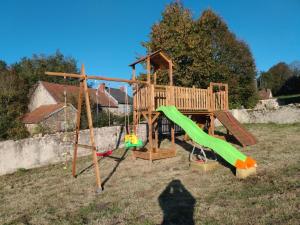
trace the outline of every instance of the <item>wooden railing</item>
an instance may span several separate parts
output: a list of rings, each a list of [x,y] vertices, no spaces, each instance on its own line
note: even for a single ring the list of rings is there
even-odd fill
[[[211,111],[220,110],[228,110],[228,94],[227,85],[225,88],[214,91],[214,86],[212,85],[206,89],[199,89],[194,87],[192,88],[173,86],[155,85],[151,84],[150,86],[145,86],[140,88],[136,91],[134,96],[136,104],[134,109],[140,111],[144,111],[148,110],[149,105],[153,111],[161,106],[170,105],[175,105],[179,110],[184,111],[194,111],[207,110]]]

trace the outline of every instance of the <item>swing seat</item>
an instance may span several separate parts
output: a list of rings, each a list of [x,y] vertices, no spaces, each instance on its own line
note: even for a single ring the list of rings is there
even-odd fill
[[[113,151],[111,150],[107,150],[109,151],[102,152],[98,152],[95,154],[99,157],[103,156],[102,157],[110,156],[111,155]]]
[[[125,147],[127,148],[138,147],[142,147],[143,145],[142,141],[141,139],[137,139],[139,138],[134,134],[127,134],[129,135],[125,135]]]
[[[134,134],[129,134],[125,135],[125,142],[131,142],[133,144],[137,144],[139,140],[138,139],[136,135]]]
[[[125,142],[125,147],[128,148],[138,147],[139,148],[143,146],[143,144],[142,140],[138,139],[137,143],[133,143],[129,141],[127,142]]]

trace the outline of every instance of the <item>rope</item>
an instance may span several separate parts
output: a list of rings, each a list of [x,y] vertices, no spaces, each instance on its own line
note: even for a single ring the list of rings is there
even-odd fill
[[[66,143],[67,141],[67,99],[66,82],[66,76],[64,76],[64,88],[63,86],[64,90],[64,133],[63,142]],[[65,164],[64,169],[67,169],[68,163],[68,155],[70,155],[70,153],[67,149],[63,154],[65,157]]]
[[[130,121],[129,110],[129,106],[128,91],[127,86],[125,86],[125,108],[126,106],[125,113],[125,127],[126,125],[128,129],[128,133],[131,133],[132,132],[132,128],[130,131]],[[127,122],[126,124],[126,120],[127,118]]]
[[[136,93],[137,98],[136,96],[137,111],[137,131],[139,130],[140,118],[140,114],[139,99],[139,85],[137,82],[136,90],[137,88]]]
[[[96,108],[97,122],[98,128],[99,126],[99,121],[100,123],[99,118],[99,104],[98,99],[99,95],[98,97],[99,94],[98,93],[100,85],[99,83],[97,90],[96,91]]]
[[[66,86],[64,83],[64,129],[65,133],[67,129],[67,95],[66,90]],[[63,78],[66,80],[66,77]]]

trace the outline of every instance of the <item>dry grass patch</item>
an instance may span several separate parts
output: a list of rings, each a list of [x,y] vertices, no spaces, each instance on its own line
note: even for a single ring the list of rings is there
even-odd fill
[[[247,125],[248,129],[259,138],[259,144],[240,150],[258,160],[258,175],[245,180],[239,180],[234,176],[229,168],[222,166],[216,170],[205,173],[191,171],[188,166],[188,150],[178,145],[178,157],[157,161],[150,165],[147,161],[139,160],[132,161],[129,153],[121,163],[108,157],[100,161],[102,179],[109,177],[105,184],[105,191],[99,195],[94,194],[94,173],[93,168],[87,169],[75,179],[71,176],[71,169],[63,170],[63,164],[58,164],[30,170],[21,170],[13,174],[0,177],[0,224],[117,224],[163,224],[169,224],[299,224],[299,194],[300,124],[286,125],[264,124],[266,125]],[[78,163],[78,168],[87,168],[91,163],[90,157],[82,157]],[[121,149],[114,152],[114,156],[119,157],[125,152]]]

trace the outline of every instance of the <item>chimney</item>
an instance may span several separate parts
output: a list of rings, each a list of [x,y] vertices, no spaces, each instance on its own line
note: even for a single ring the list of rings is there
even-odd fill
[[[105,83],[101,83],[98,87],[97,92],[100,93],[104,93],[105,89]]]

